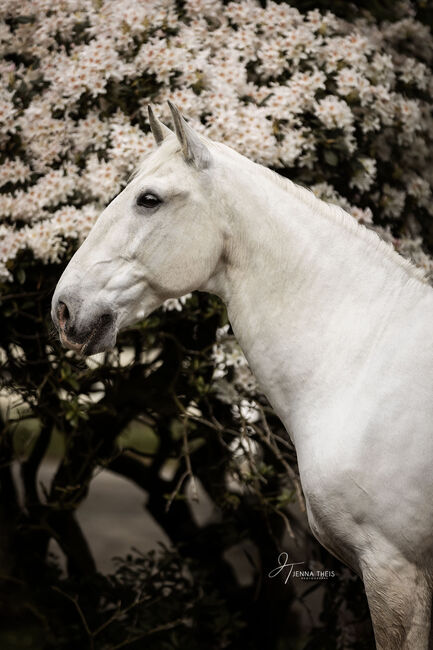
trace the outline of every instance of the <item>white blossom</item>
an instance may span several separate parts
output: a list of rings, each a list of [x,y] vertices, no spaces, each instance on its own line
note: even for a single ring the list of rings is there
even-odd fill
[[[164,311],[182,311],[183,307],[187,302],[191,298],[192,294],[188,293],[178,299],[174,298],[175,299],[168,299],[164,302],[162,307]]]
[[[314,109],[317,116],[325,126],[328,129],[336,128],[347,129],[351,130],[353,125],[354,117],[347,103],[332,95],[328,95],[315,103]]]
[[[288,4],[269,1],[264,9],[256,0],[224,3],[220,0],[187,0],[182,14],[175,0],[102,0],[95,2],[84,0],[50,3],[45,0],[23,0],[19,3],[3,3],[0,22],[0,46],[5,57],[0,63],[0,145],[11,152],[0,165],[0,207],[4,220],[0,233],[0,277],[9,278],[18,252],[28,247],[43,262],[62,259],[68,238],[80,242],[101,209],[126,183],[137,162],[155,146],[146,124],[149,99],[162,120],[172,121],[166,100],[173,100],[201,133],[227,144],[257,162],[276,168],[296,168],[308,173],[318,195],[343,207],[364,224],[373,222],[371,207],[355,205],[335,191],[331,183],[317,183],[322,146],[343,150],[354,170],[347,184],[352,196],[366,198],[380,216],[394,220],[414,207],[433,214],[431,195],[433,172],[426,162],[432,153],[433,39],[427,27],[416,20],[409,1],[405,18],[380,26],[361,18],[352,25],[330,13],[316,10],[303,14]],[[378,171],[392,160],[395,145],[404,151],[405,170],[401,178],[384,181]],[[242,376],[236,350],[225,349],[224,363],[216,372],[239,371],[238,385],[247,391],[248,378]],[[133,108],[122,104],[122,98],[129,90],[137,94]],[[30,19],[11,28],[11,19],[19,15]],[[182,300],[166,304],[165,309],[181,309]],[[19,138],[21,151],[10,148],[11,138]]]
[[[392,218],[396,218],[400,216],[403,210],[405,203],[405,199],[406,197],[404,191],[398,189],[393,187],[386,183],[383,188],[383,193],[382,197],[381,202],[383,209],[383,214]]]

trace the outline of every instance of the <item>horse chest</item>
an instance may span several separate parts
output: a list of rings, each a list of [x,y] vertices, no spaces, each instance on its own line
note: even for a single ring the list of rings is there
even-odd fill
[[[409,421],[401,420],[386,429],[391,432],[388,436],[380,436],[381,428],[385,423],[378,420],[347,430],[343,433],[328,431],[321,434],[321,443],[313,437],[299,446],[298,455],[301,479],[307,503],[309,522],[314,534],[325,547],[357,571],[357,560],[372,543],[372,537],[382,537],[389,540],[404,553],[418,554],[420,558],[433,556],[433,545],[431,539],[433,524],[433,478],[431,470],[433,459],[433,438],[429,426],[424,426],[412,416],[412,428]]]

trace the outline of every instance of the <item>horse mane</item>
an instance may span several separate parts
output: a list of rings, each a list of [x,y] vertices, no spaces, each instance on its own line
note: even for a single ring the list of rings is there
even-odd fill
[[[261,174],[269,179],[296,199],[301,202],[317,214],[338,224],[348,232],[352,233],[374,247],[376,251],[392,261],[407,272],[409,276],[423,283],[428,283],[425,271],[417,266],[411,261],[398,253],[392,245],[380,237],[376,231],[359,222],[351,215],[341,207],[318,198],[311,189],[298,185],[291,180],[262,165],[255,163],[224,144],[212,142],[214,146],[223,151],[238,156],[254,165]]]

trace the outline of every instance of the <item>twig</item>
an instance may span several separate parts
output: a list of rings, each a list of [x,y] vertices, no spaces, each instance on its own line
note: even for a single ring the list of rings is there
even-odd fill
[[[109,625],[132,609],[151,599],[149,596],[143,596],[139,595],[131,604],[124,608],[118,610],[102,624],[93,631],[90,628],[83,612],[78,602],[77,596],[72,596],[55,586],[51,588],[65,597],[73,603],[79,615],[89,639],[91,650],[94,650],[94,638],[106,629]],[[136,637],[133,639],[128,639],[115,646],[111,646],[109,650],[114,650],[114,648],[119,648],[143,637],[165,629],[169,629],[175,624],[183,620],[178,618],[178,621],[168,623]]]
[[[194,475],[192,469],[189,448],[187,432],[188,428],[188,416],[189,415],[185,414],[183,420],[183,428],[182,432],[183,440],[185,461],[187,469],[189,475],[191,480],[192,496],[193,501],[199,502],[197,487]]]
[[[237,437],[239,436],[239,431],[229,428],[225,427],[216,421],[216,423],[214,423],[201,416],[197,416],[192,414],[188,414],[188,417],[192,420],[196,421],[219,433],[227,433]]]
[[[247,433],[247,423],[241,412],[240,405],[239,407],[239,411],[241,418],[241,433],[240,440],[243,452],[246,457],[250,472],[251,476],[255,482],[260,482],[266,485],[268,481],[259,471],[257,465],[256,460],[251,450],[250,439]],[[257,490],[258,495],[260,490]]]
[[[12,576],[4,575],[0,574],[0,581],[6,581],[15,583],[21,585],[26,586],[26,582],[25,581]]]
[[[122,609],[115,611],[113,615],[92,632],[92,636],[95,637],[101,632],[105,629],[113,622],[122,616],[135,607],[149,600],[150,600],[150,596],[146,596],[142,597],[137,595],[137,598],[128,606]]]
[[[70,595],[62,590],[56,586],[53,586],[52,589],[56,591],[62,595],[73,603],[79,615],[82,622],[84,628],[89,637],[90,646],[91,650],[95,649],[94,648],[94,643],[93,634],[90,629],[84,614],[78,602],[78,598]]]
[[[174,500],[177,496],[181,488],[183,483],[185,480],[189,475],[189,473],[187,469],[181,476],[178,481],[178,482],[169,499],[165,508],[165,512],[168,512]]]
[[[273,505],[268,503],[273,511],[281,517],[285,523],[286,529],[289,535],[292,539],[295,539],[295,535],[292,528],[290,523],[285,513],[280,510]]]
[[[273,435],[269,427],[264,410],[259,404],[258,407],[261,413],[261,417],[266,434],[266,435],[261,431],[259,427],[252,425],[257,434],[274,454],[284,467],[294,484],[300,508],[303,513],[306,509],[303,495],[299,480],[296,473],[283,457],[277,445],[273,439]]]
[[[136,642],[142,639],[157,633],[174,628],[181,624],[185,625],[186,623],[185,619],[176,619],[176,620],[157,626],[149,631],[135,636],[125,640],[114,646],[110,646],[110,650],[117,650],[128,645]]]
[[[278,441],[283,445],[290,451],[292,452],[294,451],[294,447],[292,443],[289,441],[284,439],[284,438],[273,432],[272,435],[272,437]]]

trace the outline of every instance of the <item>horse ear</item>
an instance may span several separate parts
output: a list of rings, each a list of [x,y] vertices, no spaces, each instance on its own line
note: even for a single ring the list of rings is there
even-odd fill
[[[169,135],[173,135],[173,132],[161,122],[156,118],[150,104],[149,103],[148,108],[149,123],[151,130],[157,145],[159,146],[164,139]]]
[[[204,169],[208,167],[210,162],[210,152],[201,140],[199,136],[184,119],[176,106],[168,100],[174,123],[175,133],[180,144],[184,158],[186,162],[192,164],[198,169]]]

